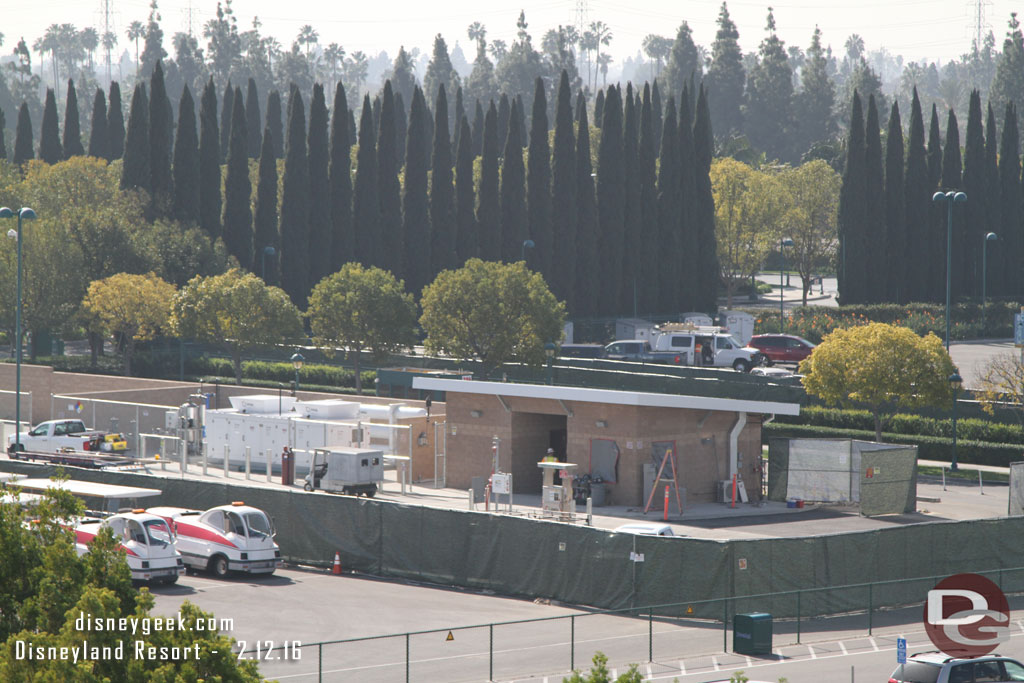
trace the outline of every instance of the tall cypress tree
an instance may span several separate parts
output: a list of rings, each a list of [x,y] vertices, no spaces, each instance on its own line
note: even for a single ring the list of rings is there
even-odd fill
[[[879,119],[876,102],[873,94],[869,96],[865,128],[865,153],[867,197],[876,199],[867,203],[866,210],[866,221],[863,227],[865,239],[865,251],[862,263],[865,269],[865,295],[867,303],[880,303],[885,301],[887,286],[887,264],[884,259],[872,257],[874,253],[886,253],[888,248],[886,240],[886,215],[884,202],[877,199],[884,197],[884,171]],[[866,245],[870,245],[870,256]]]
[[[477,218],[480,234],[480,257],[487,261],[501,261],[501,231],[499,181],[499,145],[498,140],[497,109],[492,99],[485,118],[482,137],[481,174],[478,193]]]
[[[651,87],[652,125],[653,138],[655,147],[654,152],[656,157],[660,157],[660,147],[663,134],[664,116],[664,109],[659,91],[657,79],[655,79]]]
[[[280,92],[276,90],[272,90],[268,95],[266,117],[266,124],[270,131],[275,156],[278,160],[284,158],[284,130],[283,126],[281,97]]]
[[[48,88],[44,105],[38,158],[49,164],[55,164],[62,160],[63,154],[60,138],[55,97],[52,89]]]
[[[639,112],[636,107],[631,83],[627,85],[624,101],[623,147],[623,164],[625,187],[625,195],[622,252],[623,253],[622,278],[618,308],[620,312],[634,311],[638,302],[640,285],[638,281],[640,275],[642,246],[639,238],[642,218],[641,195],[638,160],[638,146]]]
[[[883,301],[902,303],[907,302],[906,293],[907,288],[905,262],[906,245],[905,185],[903,174],[904,166],[904,143],[898,102],[894,101],[890,112],[886,142],[885,175],[885,241],[887,261],[886,267],[887,285]]]
[[[311,98],[307,149],[309,169],[308,242],[308,262],[310,270],[307,283],[310,289],[333,272],[331,267],[332,237],[331,203],[329,177],[329,157],[328,116],[324,91],[322,84],[314,84]]]
[[[467,119],[463,116],[459,129],[459,142],[456,154],[455,182],[456,224],[456,250],[457,258],[455,266],[460,267],[469,259],[479,257],[479,238],[474,211],[475,200],[473,166],[472,135]]]
[[[460,85],[456,90],[455,97],[454,117],[452,121],[452,146],[451,156],[454,160],[457,154],[457,149],[461,132],[461,120],[465,115],[462,89]]]
[[[379,234],[380,228],[380,207],[378,198],[377,163],[376,147],[374,141],[375,135],[371,102],[367,93],[364,97],[359,130],[359,142],[356,174],[353,198],[353,219],[355,235],[356,256],[355,260],[367,266],[374,265],[380,262]]]
[[[254,266],[257,261],[260,265],[260,275],[268,286],[279,283],[278,266],[278,256],[280,252],[280,241],[278,231],[278,176],[276,158],[269,124],[264,130],[259,163],[254,218]],[[268,247],[274,250],[272,255],[265,254]]]
[[[693,109],[690,98],[689,84],[684,84],[680,94],[676,140],[678,146],[679,208],[678,212],[679,220],[673,242],[677,248],[677,263],[675,267],[677,276],[675,302],[680,311],[705,311],[700,305],[701,290],[714,285],[700,279],[700,251],[697,200],[697,168],[694,147]]]
[[[110,148],[107,119],[106,99],[102,89],[97,88],[95,95],[91,121],[91,128],[88,155],[95,158],[110,159]]]
[[[555,128],[552,154],[551,183],[552,210],[551,221],[553,238],[551,267],[549,271],[552,290],[559,299],[566,301],[568,309],[575,312],[576,245],[577,195],[574,122],[571,101],[571,89],[567,72],[562,70],[557,95],[555,113]]]
[[[456,227],[455,223],[452,168],[451,145],[448,122],[448,106],[445,88],[442,83],[438,88],[438,92],[435,107],[435,118],[430,186],[431,251],[432,276],[443,270],[453,268],[457,260],[455,245]]]
[[[281,288],[286,290],[295,306],[305,306],[310,289],[309,274],[309,170],[306,143],[305,109],[300,91],[293,85],[289,93],[287,120],[288,132],[286,144],[279,223],[280,257],[279,263]]]
[[[354,237],[352,230],[352,197],[351,164],[347,97],[343,86],[340,81],[336,87],[332,111],[331,128],[330,172],[332,236],[331,241],[331,272],[336,272],[353,257]]]
[[[69,159],[73,156],[81,156],[85,154],[81,139],[81,133],[79,111],[77,100],[77,94],[73,79],[68,80],[62,147],[63,159]]]
[[[554,242],[552,223],[551,170],[546,97],[543,78],[538,77],[535,82],[535,89],[531,119],[527,173],[528,235],[535,243],[534,253],[527,256],[527,263],[533,265],[533,270],[539,270],[549,284],[554,281],[552,257]]]
[[[597,193],[600,242],[599,269],[601,274],[600,307],[599,312],[605,314],[618,313],[622,289],[625,212],[625,165],[623,157],[622,106],[617,88],[610,86],[605,97],[598,158]]]
[[[198,137],[196,127],[194,101],[187,83],[183,89],[182,96],[179,103],[178,126],[175,138],[173,174],[174,200],[174,217],[184,223],[199,224],[200,188],[200,167]]]
[[[656,275],[661,248],[658,243],[659,229],[656,178],[656,159],[654,137],[653,106],[650,87],[645,84],[640,115],[640,137],[638,153],[638,175],[640,190],[640,232],[636,237],[641,246],[639,266],[636,276],[641,311],[657,311],[658,299]]]
[[[14,153],[12,160],[16,166],[20,166],[33,158],[33,149],[34,147],[32,125],[29,109],[27,103],[23,102],[20,106],[15,139]]]
[[[395,154],[396,159],[395,164],[397,169],[401,170],[403,166],[406,152],[406,141],[408,133],[408,122],[407,109],[401,92],[394,92],[395,129],[396,133]]]
[[[985,169],[984,206],[986,214],[986,230],[996,232],[998,240],[1001,223],[1001,209],[998,162],[998,134],[991,100],[987,105],[985,147]],[[990,250],[984,255],[982,277],[987,279],[983,291],[987,296],[1004,294],[1002,259],[998,258],[998,245],[989,245],[985,232],[979,236],[979,248]],[[994,252],[997,258],[993,258]]]
[[[109,87],[108,130],[110,149],[109,161],[122,158],[124,153],[125,129],[121,92],[117,81],[112,81]]]
[[[954,258],[959,258],[960,294],[980,297],[981,261],[982,240],[989,230],[986,213],[987,174],[985,164],[984,122],[979,91],[975,89],[970,94],[963,163],[963,188],[970,201],[963,208],[967,219],[962,233],[954,235]]]
[[[404,243],[402,228],[401,203],[401,190],[398,178],[399,165],[396,150],[395,103],[390,81],[386,81],[381,99],[382,103],[377,141],[378,197],[380,209],[380,228],[381,260],[378,265],[392,273],[398,279],[404,278],[404,268],[402,248]]]
[[[381,96],[378,94],[374,99],[372,103],[372,111],[374,127],[374,132],[375,136],[379,135],[380,119],[381,108],[382,106]]]
[[[472,151],[475,157],[482,155],[484,115],[483,108],[480,101],[476,99],[472,129]]]
[[[5,137],[6,135],[6,118],[1,109],[0,111],[0,159],[7,160],[8,156]]]
[[[575,159],[576,163],[577,214],[576,235],[576,279],[574,287],[576,304],[574,312],[577,316],[592,315],[598,311],[599,279],[598,243],[600,238],[594,180],[592,169],[589,129],[586,104],[582,91],[577,94],[577,134]]]
[[[929,270],[927,259],[921,256],[922,246],[929,244],[931,231],[928,220],[934,186],[929,185],[923,116],[916,87],[914,86],[911,107],[911,114],[907,150],[906,169],[904,179],[905,229],[905,239],[900,268],[903,274],[904,285],[901,299],[905,302],[927,301]]]
[[[241,88],[237,88],[232,106],[232,116],[229,134],[229,150],[225,180],[223,226],[223,234],[225,246],[229,254],[235,256],[242,267],[251,270],[253,266],[253,234],[251,204],[252,189],[249,175],[248,158],[248,136],[247,132],[244,100]]]
[[[136,84],[132,99],[128,127],[125,140],[124,158],[120,185],[122,189],[138,188],[150,191],[151,174],[149,128],[149,105],[144,84],[140,82]]]
[[[257,133],[263,129],[261,117],[260,106],[258,94],[255,79],[249,77],[247,87],[247,91],[245,103],[246,127],[249,134],[248,147],[248,151],[249,157],[255,159],[261,155],[261,136]]]
[[[498,105],[497,129],[499,149],[499,154],[503,154],[504,148],[508,135],[511,105],[507,94],[502,93]]]
[[[594,125],[599,128],[603,128],[603,117],[606,99],[604,91],[599,89],[595,98],[594,113]]]
[[[713,194],[710,178],[710,171],[714,147],[711,118],[705,88],[701,85],[698,92],[693,132],[694,145],[695,185],[695,221],[697,228],[699,253],[698,258],[698,273],[699,281],[703,286],[697,288],[696,310],[700,311],[713,312],[717,310],[717,284],[720,279],[720,271],[715,230],[715,214]]]
[[[866,285],[863,280],[867,275],[863,258],[866,247],[864,229],[866,218],[866,205],[868,198],[866,184],[866,146],[862,107],[859,93],[854,89],[851,112],[851,120],[847,143],[847,155],[840,195],[838,218],[840,246],[839,269],[839,291],[841,304],[855,304],[864,302]]]
[[[165,216],[170,215],[174,199],[171,169],[171,130],[172,122],[169,113],[170,104],[165,90],[162,62],[158,61],[155,65],[151,79],[149,110],[149,134],[151,179],[150,184],[152,206],[156,215]]]
[[[1009,296],[1020,297],[1024,291],[1024,279],[1021,275],[1020,263],[1024,260],[1024,222],[1022,222],[1022,198],[1020,146],[1017,111],[1014,102],[1010,101],[1006,104],[999,156],[999,178],[1001,213],[1000,239],[1004,241],[1005,248],[1001,250],[1006,277],[1004,291]]]
[[[217,120],[217,97],[215,87],[211,76],[204,89],[200,105],[199,177],[199,225],[212,240],[221,236],[220,214],[221,210],[221,177],[219,132]]]
[[[522,259],[524,250],[523,244],[527,238],[527,215],[525,201],[525,173],[519,127],[516,123],[518,103],[514,101],[511,107],[509,130],[504,149],[501,178],[501,230],[502,240],[501,259],[507,263],[513,263]]]
[[[946,240],[942,240],[942,258],[940,263],[945,264],[949,263],[949,273],[952,301],[966,294],[966,284],[964,276],[965,261],[963,250],[965,246],[965,234],[967,230],[965,223],[965,213],[962,207],[954,205],[953,210],[951,261],[947,261]],[[950,109],[948,114],[940,187],[944,191],[963,190],[962,163],[959,129],[955,111]],[[946,206],[942,206],[944,213],[948,210]],[[948,230],[948,219],[944,227]],[[968,194],[968,202],[972,198]],[[945,287],[940,291],[945,292]]]
[[[945,252],[947,221],[947,209],[938,203],[933,202],[930,209],[928,222],[930,238],[929,279],[928,292],[929,300],[935,302],[944,302],[945,296],[946,263]],[[933,102],[930,121],[927,153],[929,188],[940,189],[943,155],[939,119],[936,106]]]
[[[517,94],[515,100],[515,105],[510,114],[510,126],[514,123],[518,126],[519,138],[521,147],[526,148],[528,143],[527,131],[525,121],[525,111],[524,102],[521,94]]]
[[[417,296],[432,278],[430,250],[431,244],[428,193],[428,162],[423,137],[426,133],[426,103],[420,86],[415,86],[412,97],[406,145],[403,203],[403,231],[405,235],[404,256],[407,289]]]
[[[234,89],[229,78],[226,84],[221,103],[220,135],[221,149],[220,164],[226,162],[229,141],[229,132],[232,119],[232,114],[231,109],[233,105],[234,97]]]
[[[681,270],[682,260],[673,256],[681,252],[679,236],[682,219],[681,191],[682,183],[675,100],[670,94],[666,107],[662,138],[657,192],[658,224],[658,237],[656,241],[659,254],[656,271],[651,271],[650,275],[656,284],[655,289],[658,296],[657,311],[672,312],[680,310]]]

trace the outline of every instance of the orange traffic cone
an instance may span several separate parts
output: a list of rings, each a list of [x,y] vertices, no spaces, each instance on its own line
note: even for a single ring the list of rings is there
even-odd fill
[[[336,552],[333,564],[332,571],[333,575],[341,575],[342,571],[340,559],[340,553]]]

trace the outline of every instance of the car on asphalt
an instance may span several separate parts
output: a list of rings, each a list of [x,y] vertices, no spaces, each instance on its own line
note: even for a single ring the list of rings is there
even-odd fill
[[[1024,681],[1024,666],[1016,660],[996,654],[976,657],[957,657],[938,651],[930,651],[909,655],[905,664],[897,666],[890,677],[888,683],[963,683],[1015,681]]]
[[[753,336],[747,345],[760,351],[765,359],[765,364],[770,366],[776,363],[798,363],[811,355],[816,345],[809,341],[798,336],[785,334],[761,334]]]

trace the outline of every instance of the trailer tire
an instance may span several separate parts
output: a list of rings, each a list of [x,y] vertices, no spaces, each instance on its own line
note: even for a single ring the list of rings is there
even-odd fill
[[[225,578],[228,574],[228,560],[224,555],[218,554],[212,557],[209,562],[208,568],[211,573],[218,578]]]
[[[733,367],[735,371],[745,373],[750,371],[750,363],[747,361],[742,359],[738,359],[733,363]]]
[[[369,498],[373,498],[375,496],[376,490],[374,487],[373,489],[369,489],[365,491],[365,495]]]
[[[313,491],[313,489],[312,485],[308,482],[306,482],[303,487],[305,491],[309,492]]]

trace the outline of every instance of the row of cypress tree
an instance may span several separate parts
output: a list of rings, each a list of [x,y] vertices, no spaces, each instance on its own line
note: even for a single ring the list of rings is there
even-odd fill
[[[866,114],[858,92],[854,92],[839,212],[840,245],[838,271],[841,303],[861,303],[945,301],[948,259],[952,300],[997,296],[1021,299],[1024,295],[1024,211],[1018,119],[1014,101],[1006,103],[1001,134],[990,102],[983,117],[980,93],[976,89],[970,96],[966,134],[962,147],[956,112],[948,110],[944,140],[941,134],[939,114],[933,104],[927,138],[916,88],[911,103],[911,119],[905,143],[898,104],[891,105],[883,151],[880,120],[873,95],[867,101]],[[935,192],[965,192],[968,201],[952,203],[952,248],[947,251],[950,204],[945,200],[933,202]]]
[[[581,92],[573,98],[566,72],[560,77],[552,136],[543,81],[537,78],[528,132],[521,98],[502,96],[497,103],[475,103],[472,127],[457,90],[454,125],[449,126],[447,92],[439,86],[432,109],[417,86],[408,110],[388,81],[376,101],[364,96],[357,135],[343,85],[338,84],[330,110],[321,84],[314,85],[307,118],[303,96],[294,86],[288,97],[286,127],[282,127],[280,95],[269,93],[262,130],[258,95],[251,80],[247,95],[227,84],[220,109],[212,80],[205,87],[197,110],[187,85],[180,100],[176,130],[159,63],[148,84],[138,83],[133,93],[123,153],[122,187],[148,191],[152,216],[199,224],[212,238],[220,238],[239,263],[283,288],[302,306],[314,284],[349,260],[385,268],[404,280],[409,291],[418,292],[442,270],[456,268],[471,257],[514,262],[525,257],[576,316],[608,316],[635,311],[714,310],[718,279],[713,204],[709,175],[713,142],[705,92],[683,89],[679,103],[669,97],[663,112],[656,89],[611,86],[599,94],[595,115],[601,117],[597,167],[593,169],[588,108]],[[93,115],[94,137],[109,128],[98,108]],[[254,197],[249,168],[250,158],[259,158]],[[119,157],[90,143],[90,153],[110,159]],[[73,115],[70,94],[64,138]],[[70,155],[39,156],[52,163]],[[349,150],[358,141],[355,168]]]

